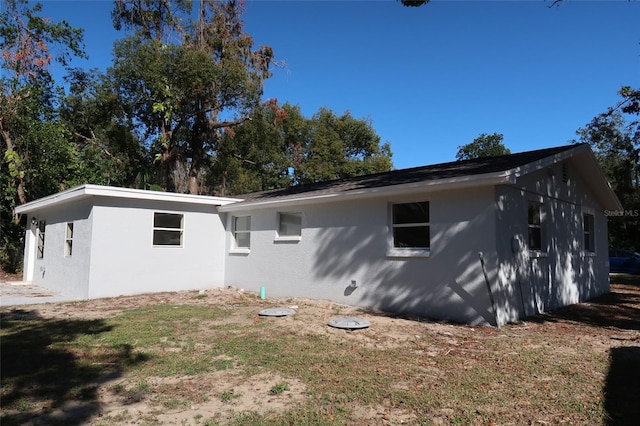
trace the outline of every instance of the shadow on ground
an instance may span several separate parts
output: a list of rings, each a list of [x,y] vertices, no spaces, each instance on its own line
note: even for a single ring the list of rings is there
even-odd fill
[[[85,351],[77,349],[78,345],[66,345],[84,336],[106,332],[112,329],[104,320],[60,319],[43,319],[36,310],[15,309],[0,313],[2,344],[2,350],[0,354],[2,413],[0,420],[3,426],[32,423],[37,424],[83,424],[100,410],[96,388],[101,384],[121,376],[124,367],[144,360],[132,355],[131,346],[109,347],[96,351],[89,348]]]
[[[640,420],[640,347],[634,346],[630,347],[618,347],[610,349],[610,362],[604,390],[605,398],[605,408],[609,418],[607,425],[613,426],[632,425],[637,425]]]
[[[538,315],[527,319],[527,321],[538,322],[556,322],[561,320],[577,322],[599,327],[613,327],[628,330],[640,330],[640,276],[626,275],[611,276],[612,288],[610,292],[585,302],[560,308],[556,310]]]

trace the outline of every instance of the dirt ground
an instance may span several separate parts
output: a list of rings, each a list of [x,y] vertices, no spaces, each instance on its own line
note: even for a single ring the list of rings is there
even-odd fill
[[[260,309],[275,307],[290,307],[296,310],[295,317],[277,318],[284,323],[295,321],[294,332],[300,335],[323,333],[332,338],[354,340],[367,347],[388,348],[414,341],[427,333],[454,347],[460,342],[469,341],[470,336],[493,335],[501,330],[493,327],[475,327],[402,318],[361,311],[356,308],[325,301],[307,299],[261,300],[254,294],[230,287],[197,292],[170,292],[65,303],[50,303],[27,307],[2,307],[4,313],[37,311],[38,316],[46,318],[68,318],[95,319],[115,316],[128,309],[157,304],[214,306],[237,306],[237,310],[228,321],[260,321],[273,319],[255,316]],[[640,345],[639,317],[640,297],[640,279],[614,284],[611,293],[593,301],[576,305],[517,324],[507,326],[511,333],[536,333],[544,327],[561,333],[570,332],[580,335],[580,339],[589,340],[592,347],[605,352],[625,341],[634,346]],[[209,418],[213,413],[228,412],[227,418],[233,418],[234,414],[253,411],[258,412],[285,410],[305,397],[305,385],[287,380],[294,391],[270,397],[268,390],[284,379],[274,374],[257,375],[242,382],[230,371],[216,371],[205,375],[189,377],[150,378],[150,386],[179,386],[183,389],[203,389],[212,394],[218,394],[231,385],[238,396],[230,405],[215,397],[186,408],[170,410],[155,420],[163,424],[187,424],[195,418]],[[109,413],[109,420],[133,413],[138,418],[154,410],[145,400],[135,401],[135,395],[123,399],[123,393],[129,385],[124,377],[112,381],[106,381],[97,388],[103,413]],[[326,326],[326,322],[335,316],[355,316],[369,320],[372,326],[352,333]],[[390,414],[398,424],[412,422],[411,414],[399,411]],[[380,417],[373,407],[372,412],[360,413],[363,420]],[[60,410],[58,420],[73,410],[71,406]],[[8,281],[20,278],[2,274],[0,280]],[[426,356],[437,356],[444,347],[433,347],[433,354]],[[590,327],[585,333],[585,325]]]

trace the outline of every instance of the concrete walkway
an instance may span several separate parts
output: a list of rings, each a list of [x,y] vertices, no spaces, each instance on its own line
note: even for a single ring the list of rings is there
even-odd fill
[[[0,306],[28,305],[35,304],[59,302],[73,301],[78,299],[58,293],[48,289],[34,285],[30,282],[18,281],[7,281],[5,282],[0,282]]]

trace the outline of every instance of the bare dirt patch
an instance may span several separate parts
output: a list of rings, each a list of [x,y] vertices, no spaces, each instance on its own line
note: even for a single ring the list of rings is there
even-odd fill
[[[2,408],[3,424],[20,424],[81,423],[90,424],[258,424],[304,406],[311,400],[325,407],[320,415],[329,424],[340,417],[342,424],[450,424],[454,423],[495,424],[576,423],[590,422],[615,424],[639,413],[623,395],[638,395],[638,368],[628,370],[628,364],[640,362],[640,284],[636,278],[624,279],[612,285],[612,292],[597,299],[500,328],[470,326],[395,317],[328,302],[307,299],[261,300],[255,294],[231,288],[189,292],[172,292],[74,302],[1,308],[3,322],[20,319],[69,320],[95,320],[118,317],[133,309],[158,306],[220,308],[226,314],[214,320],[191,321],[197,329],[197,341],[161,339],[146,350],[177,353],[215,349],[219,328],[225,328],[228,337],[244,335],[254,329],[295,341],[319,340],[336,349],[344,346],[358,363],[352,371],[366,370],[372,387],[379,381],[383,389],[362,389],[360,400],[341,400],[339,395],[330,395],[331,384],[350,387],[332,374],[332,362],[323,358],[317,365],[317,377],[299,375],[272,370],[239,361],[237,357],[212,356],[209,363],[221,365],[219,369],[198,374],[143,375],[109,371],[110,358],[104,360],[106,367],[99,380],[82,385],[92,390],[93,412],[83,404],[82,391],[75,399],[65,398],[64,403],[50,404],[24,398]],[[339,330],[325,325],[334,316],[357,316],[371,321],[371,327],[354,331]],[[482,375],[493,369],[507,374],[479,378],[467,387],[444,389],[452,382],[460,381],[464,375]],[[274,318],[257,316],[258,311],[271,307],[294,307],[296,315]],[[383,364],[376,364],[375,351],[385,356],[394,351],[408,355],[410,361],[389,359]],[[558,379],[575,376],[586,383],[582,389],[565,389]],[[447,402],[471,397],[479,398],[469,410]],[[608,368],[590,367],[588,359],[610,359]],[[509,373],[521,389],[514,390]],[[137,342],[122,350],[133,351]],[[432,392],[432,399],[419,399]],[[358,377],[348,377],[357,385]],[[250,418],[237,417],[250,412]]]

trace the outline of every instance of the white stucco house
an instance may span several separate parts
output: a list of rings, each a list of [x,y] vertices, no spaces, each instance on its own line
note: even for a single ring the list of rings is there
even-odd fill
[[[85,185],[19,206],[15,212],[27,215],[24,280],[81,298],[93,298],[172,290],[203,289],[231,285],[257,292],[263,286],[271,298],[309,297],[402,314],[476,324],[500,325],[543,311],[582,301],[609,291],[606,210],[621,210],[620,203],[603,175],[589,146],[582,143],[503,156],[447,163],[249,194],[235,198],[210,197]]]

